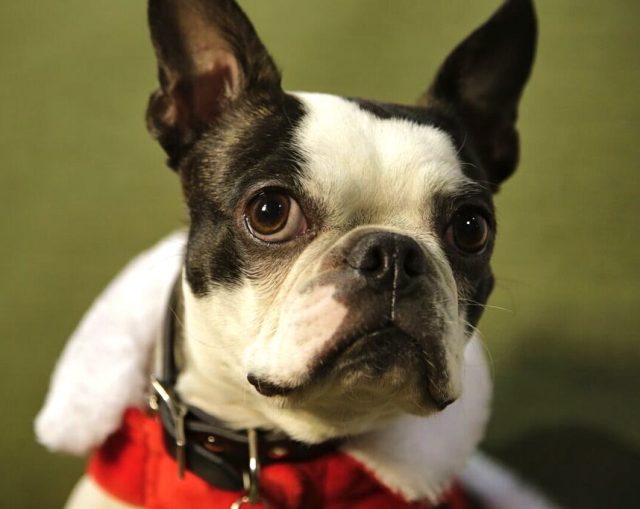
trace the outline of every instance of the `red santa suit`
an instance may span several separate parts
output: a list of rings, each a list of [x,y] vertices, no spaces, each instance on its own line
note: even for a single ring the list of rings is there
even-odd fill
[[[88,466],[88,472],[95,482],[115,498],[123,502],[150,509],[228,509],[243,493],[219,490],[188,470],[182,479],[178,477],[176,461],[165,451],[161,425],[157,417],[148,415],[137,409],[131,409],[126,412],[122,426],[93,455]],[[262,470],[260,492],[272,509],[427,509],[437,507],[428,501],[409,501],[383,484],[359,462],[347,454],[337,451],[306,462],[272,464]],[[438,504],[450,509],[476,509],[480,507],[458,485],[454,485],[443,494]]]

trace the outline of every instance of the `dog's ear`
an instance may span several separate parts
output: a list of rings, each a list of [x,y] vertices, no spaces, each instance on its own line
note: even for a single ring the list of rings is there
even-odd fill
[[[169,165],[175,168],[182,154],[205,128],[215,124],[223,113],[247,94],[273,94],[281,91],[281,77],[272,59],[261,42],[246,15],[234,0],[149,0],[148,16],[152,40],[158,62],[160,88],[151,95],[147,112],[147,123],[150,133],[158,140],[169,156]]]
[[[506,0],[499,10],[485,23],[453,50],[439,70],[433,83],[418,103],[424,106],[445,109],[457,116],[466,131],[464,135],[470,138],[487,175],[488,183],[495,192],[500,183],[512,174],[517,165],[519,153],[519,142],[515,125],[519,100],[533,64],[537,35],[537,26],[534,8],[531,0]]]

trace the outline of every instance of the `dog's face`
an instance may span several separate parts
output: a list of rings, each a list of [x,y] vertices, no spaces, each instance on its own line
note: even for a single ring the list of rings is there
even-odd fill
[[[535,19],[530,1],[511,0],[449,56],[417,107],[402,106],[317,94],[283,92],[279,73],[241,9],[231,0],[151,0],[149,11],[152,36],[159,63],[161,88],[151,96],[148,114],[149,128],[167,151],[170,165],[179,172],[190,215],[190,231],[184,274],[186,360],[197,400],[206,401],[206,379],[244,389],[271,411],[274,423],[309,440],[353,431],[400,412],[426,415],[443,409],[460,396],[465,347],[494,283],[489,264],[495,233],[492,194],[517,165],[518,147],[515,126],[517,104],[531,67],[535,43]],[[297,432],[291,421],[312,420],[325,432]]]

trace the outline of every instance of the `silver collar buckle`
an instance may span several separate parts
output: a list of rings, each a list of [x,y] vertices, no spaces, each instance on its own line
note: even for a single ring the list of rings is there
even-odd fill
[[[157,378],[153,377],[151,383],[154,390],[150,402],[151,407],[157,410],[157,400],[155,400],[155,408],[154,407],[154,397],[159,396],[166,405],[170,413],[174,428],[176,452],[176,460],[178,467],[178,475],[180,479],[184,478],[186,462],[186,457],[185,453],[186,441],[185,427],[184,422],[187,411],[186,407],[171,390],[167,390]]]

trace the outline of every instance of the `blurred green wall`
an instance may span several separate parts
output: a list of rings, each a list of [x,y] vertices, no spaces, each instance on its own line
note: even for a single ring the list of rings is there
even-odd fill
[[[638,183],[640,96],[640,2],[633,0],[539,0],[541,35],[537,64],[521,110],[522,164],[498,198],[500,231],[494,267],[499,282],[481,326],[491,354],[497,385],[494,419],[485,445],[490,451],[516,465],[562,498],[562,489],[586,481],[567,466],[551,476],[544,468],[559,462],[594,463],[594,444],[602,444],[603,461],[613,461],[623,477],[637,457],[609,459],[611,451],[632,452],[640,449],[640,337],[640,280]],[[147,33],[144,1],[56,2],[25,0],[0,3],[0,218],[2,283],[0,287],[0,405],[0,508],[59,507],[81,470],[82,461],[49,454],[33,442],[32,420],[43,399],[53,364],[65,341],[91,300],[130,257],[185,221],[176,178],[163,164],[163,154],[144,132],[143,112],[149,92],[155,87],[155,69]],[[497,0],[352,0],[344,1],[246,0],[242,2],[283,71],[288,89],[315,90],[411,103],[426,85],[446,52],[499,5]],[[577,437],[586,428],[586,447],[565,437]],[[599,507],[596,494],[580,507]],[[555,444],[548,453],[540,444]]]

